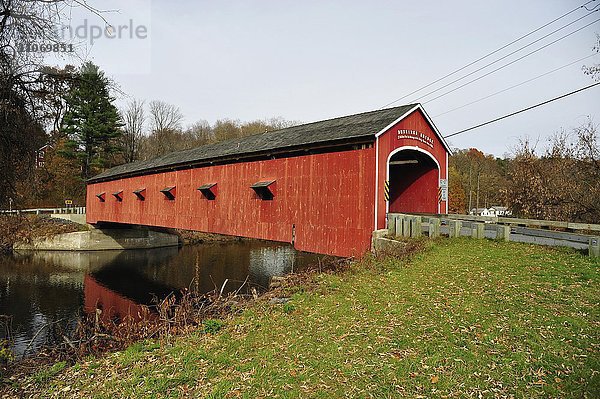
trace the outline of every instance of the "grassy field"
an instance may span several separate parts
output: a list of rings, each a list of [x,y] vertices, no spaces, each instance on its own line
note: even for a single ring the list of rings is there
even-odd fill
[[[462,398],[514,397],[519,398],[551,397],[600,398],[600,317],[599,262],[570,251],[486,240],[448,239],[427,245],[427,249],[410,260],[366,259],[342,274],[317,276],[317,284],[309,288],[295,287],[291,302],[284,305],[270,305],[265,301],[255,304],[239,316],[225,321],[224,327],[214,334],[195,333],[177,338],[172,344],[140,343],[123,352],[89,360],[71,367],[60,364],[21,383],[40,396],[117,398],[122,397],[276,397],[305,398],[359,397]]]

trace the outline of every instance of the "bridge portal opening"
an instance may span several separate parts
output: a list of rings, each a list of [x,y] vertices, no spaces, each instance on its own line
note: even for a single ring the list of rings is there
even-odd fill
[[[388,172],[390,189],[389,202],[389,213],[438,213],[438,192],[439,168],[433,157],[427,153],[415,150],[405,149],[396,153],[389,159],[388,166]]]

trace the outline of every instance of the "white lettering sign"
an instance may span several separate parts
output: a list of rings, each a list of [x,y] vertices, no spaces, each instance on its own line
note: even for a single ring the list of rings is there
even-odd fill
[[[439,179],[439,191],[440,193],[439,198],[440,202],[443,201],[447,201],[448,199],[448,180],[446,179]]]
[[[399,139],[407,139],[416,140],[423,143],[432,148],[434,147],[434,140],[430,137],[422,133],[413,130],[399,129],[397,137]]]

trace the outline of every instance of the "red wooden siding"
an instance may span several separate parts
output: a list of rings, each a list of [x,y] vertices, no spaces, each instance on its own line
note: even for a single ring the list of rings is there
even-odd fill
[[[416,110],[379,136],[371,148],[249,162],[243,162],[146,175],[91,184],[87,188],[87,218],[89,223],[109,222],[178,228],[291,243],[295,228],[295,247],[300,250],[342,256],[360,256],[369,250],[372,230],[385,228],[387,207],[384,194],[390,155],[404,150],[417,151],[423,158],[417,166],[396,168],[402,172],[392,172],[389,179],[394,179],[391,210],[403,212],[447,212],[447,202],[438,203],[438,179],[447,178],[447,151],[421,111]],[[251,185],[273,181],[268,187],[275,197],[271,200],[261,199]],[[202,185],[217,183],[214,189],[215,199],[209,200],[196,189]],[[159,191],[169,187],[174,187],[171,191],[175,198],[171,201]],[[146,188],[144,200],[138,199],[132,191]],[[121,203],[110,194],[123,190]],[[106,192],[105,202],[101,202],[95,195]],[[410,131],[403,135],[398,131]]]
[[[375,153],[373,148],[268,160],[221,165],[134,177],[87,185],[87,222],[94,223],[101,221],[178,228],[284,242],[292,242],[292,225],[295,225],[296,248],[305,251],[343,256],[360,256],[369,250],[374,217]],[[274,200],[261,200],[250,186],[264,180],[274,180]],[[217,183],[218,190],[215,201],[206,199],[196,188],[208,183]],[[112,196],[107,196],[105,202],[100,202],[95,195],[102,192],[111,193],[123,190],[123,201],[119,202]],[[168,200],[159,190],[175,185],[175,200]],[[139,200],[132,191],[146,188],[145,201]]]
[[[436,165],[420,165],[413,165],[390,166],[390,197],[389,212],[422,213],[438,213],[438,170]]]
[[[97,308],[102,310],[100,317],[105,323],[116,322],[122,322],[126,317],[131,317],[133,321],[140,321],[147,312],[144,312],[143,307],[132,300],[112,291],[98,283],[94,278],[89,275],[84,275],[84,311],[88,314],[95,314]],[[149,318],[154,316],[148,314]]]
[[[439,178],[447,178],[447,152],[444,146],[422,113],[418,110],[403,119],[380,136],[377,143],[378,152],[377,211],[377,229],[386,228],[386,204],[384,194],[384,186],[387,176],[387,161],[391,153],[402,147],[409,149],[419,149],[432,155],[440,166]],[[418,180],[416,184],[407,187],[408,191],[401,197],[406,201],[398,204],[394,210],[406,212],[429,212],[438,213],[437,195],[432,197],[432,190],[438,191],[438,174],[436,170],[427,173]],[[433,148],[420,140],[409,138],[398,138],[398,130],[409,130],[421,133],[428,137],[433,144]],[[439,208],[442,212],[446,212],[446,201],[439,204]],[[392,176],[392,178],[400,178],[400,176]]]

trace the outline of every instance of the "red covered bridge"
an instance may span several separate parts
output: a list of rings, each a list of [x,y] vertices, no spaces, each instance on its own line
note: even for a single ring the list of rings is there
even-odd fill
[[[89,180],[87,188],[87,223],[111,222],[126,224],[167,227],[293,243],[298,250],[342,256],[360,256],[369,249],[372,230],[385,228],[386,212],[402,212],[447,213],[446,191],[449,148],[420,104],[407,105],[316,122],[168,154],[155,159],[122,165],[106,171]]]

